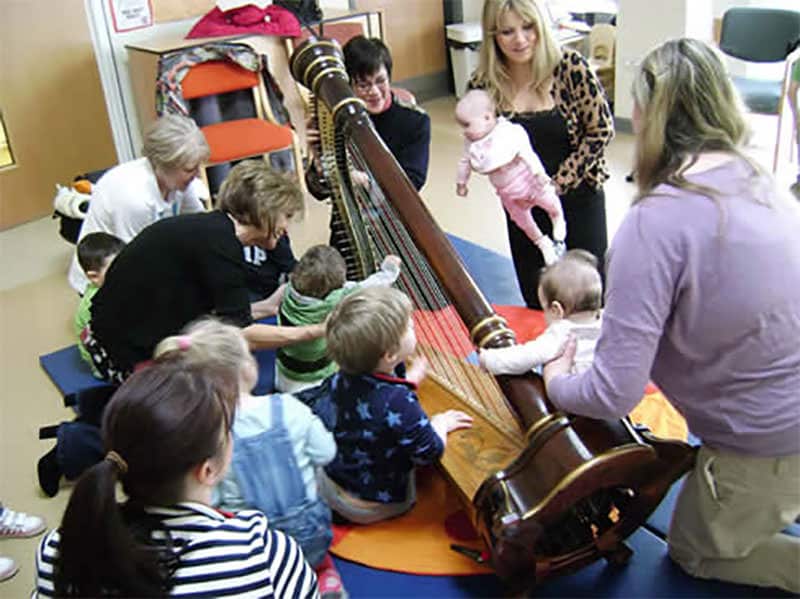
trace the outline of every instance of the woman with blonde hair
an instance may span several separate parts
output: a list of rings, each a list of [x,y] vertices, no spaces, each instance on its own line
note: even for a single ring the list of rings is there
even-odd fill
[[[558,47],[543,11],[536,0],[485,0],[482,15],[483,38],[479,65],[470,82],[470,87],[485,89],[492,97],[501,115],[525,128],[533,149],[539,156],[559,195],[567,225],[566,247],[588,250],[598,258],[601,269],[607,244],[605,200],[602,184],[608,177],[603,151],[613,136],[612,116],[601,85],[582,56],[575,50]],[[545,264],[538,248],[511,219],[507,218],[509,237],[518,283],[528,307],[540,308],[537,292],[539,271]],[[543,235],[552,236],[552,224],[546,212],[534,207],[532,214]]]
[[[118,165],[104,174],[93,188],[88,212],[82,225],[78,241],[90,233],[101,232],[112,234],[127,243],[148,225],[160,219],[178,214],[198,212],[204,210],[204,201],[209,198],[205,185],[197,178],[201,165],[209,159],[210,151],[204,136],[193,120],[177,115],[166,115],[152,122],[145,132],[142,151],[143,157]],[[88,282],[75,256],[70,268],[69,281],[72,287],[82,295]]]
[[[606,300],[602,330],[591,369],[581,375],[569,375],[576,344],[568,343],[564,355],[545,366],[544,376],[550,401],[564,411],[596,418],[617,418],[625,415],[638,403],[648,379],[652,379],[686,419],[690,430],[702,440],[694,468],[685,480],[673,515],[668,538],[670,556],[691,575],[800,592],[800,539],[780,533],[800,514],[800,314],[800,213],[798,207],[744,151],[748,132],[738,97],[717,53],[700,40],[680,39],[666,42],[649,53],[641,63],[633,84],[638,197],[616,234],[609,254]]]

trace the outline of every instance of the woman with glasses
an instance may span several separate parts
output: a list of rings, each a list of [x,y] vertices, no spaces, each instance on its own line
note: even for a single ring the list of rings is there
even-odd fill
[[[604,156],[605,148],[613,136],[612,116],[601,85],[583,57],[577,51],[559,47],[550,31],[548,19],[536,0],[485,0],[482,17],[483,38],[478,66],[469,84],[473,88],[482,88],[490,94],[500,114],[525,128],[533,149],[541,159],[561,201],[567,225],[566,249],[585,249],[596,256],[602,269],[607,240],[605,205],[603,183],[608,177]],[[507,218],[510,246],[519,285],[528,308],[541,309],[537,294],[539,272],[545,263],[540,250],[511,219]],[[543,234],[552,237],[552,224],[547,213],[539,208],[532,208],[532,215]]]
[[[427,178],[431,132],[430,119],[424,111],[414,104],[401,100],[392,92],[391,81],[393,61],[388,48],[380,39],[357,36],[348,41],[343,48],[345,64],[354,92],[365,104],[376,130],[418,191],[422,188]]]
[[[420,107],[397,96],[391,88],[392,58],[388,48],[380,39],[357,36],[348,40],[343,49],[346,69],[349,75],[353,91],[364,103],[377,132],[417,190],[422,188],[427,178],[431,135],[430,118]],[[307,178],[312,194],[321,199],[330,194],[324,186],[314,186],[312,176]],[[308,140],[312,154],[319,139],[319,132],[311,127],[307,132]],[[355,172],[354,178],[358,183],[363,175]],[[319,174],[312,171],[313,176]]]

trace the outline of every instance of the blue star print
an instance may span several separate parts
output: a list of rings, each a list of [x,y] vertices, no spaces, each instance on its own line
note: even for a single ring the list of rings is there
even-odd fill
[[[402,422],[402,419],[400,413],[394,412],[390,410],[387,411],[386,420],[387,425],[392,428],[400,426]]]
[[[363,465],[372,463],[368,453],[360,449],[354,449],[353,456],[359,465]]]
[[[374,440],[375,436],[373,431],[366,429],[362,431],[362,438],[365,440],[370,440],[370,441]]]
[[[423,415],[418,422],[419,426],[424,427],[428,425],[430,423],[429,422],[428,418],[424,415]]]
[[[370,420],[372,417],[369,410],[370,406],[368,402],[358,401],[357,405],[357,409],[358,413],[362,420]]]
[[[391,501],[391,496],[388,491],[382,490],[377,493],[378,500],[384,503],[387,503]]]

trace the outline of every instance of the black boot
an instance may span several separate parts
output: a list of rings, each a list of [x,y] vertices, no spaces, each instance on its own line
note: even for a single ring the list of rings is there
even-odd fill
[[[55,445],[53,448],[40,458],[37,465],[38,481],[43,492],[49,497],[53,497],[59,492],[59,485],[62,474],[57,458],[56,452],[57,448]]]

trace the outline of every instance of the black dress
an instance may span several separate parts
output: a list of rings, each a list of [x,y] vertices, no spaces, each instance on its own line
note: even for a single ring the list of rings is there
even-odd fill
[[[607,247],[605,197],[602,188],[595,189],[585,182],[576,187],[560,197],[567,226],[566,249],[584,249],[597,256],[601,273],[603,273],[603,260]],[[573,150],[570,144],[565,120],[556,108],[542,111],[519,113],[509,119],[525,128],[534,150],[539,156],[548,175],[553,177],[561,164]],[[521,292],[528,308],[541,309],[537,293],[540,270],[545,264],[540,251],[506,214],[511,252]],[[532,210],[533,218],[544,234],[552,236],[552,224],[546,212],[535,206]]]

